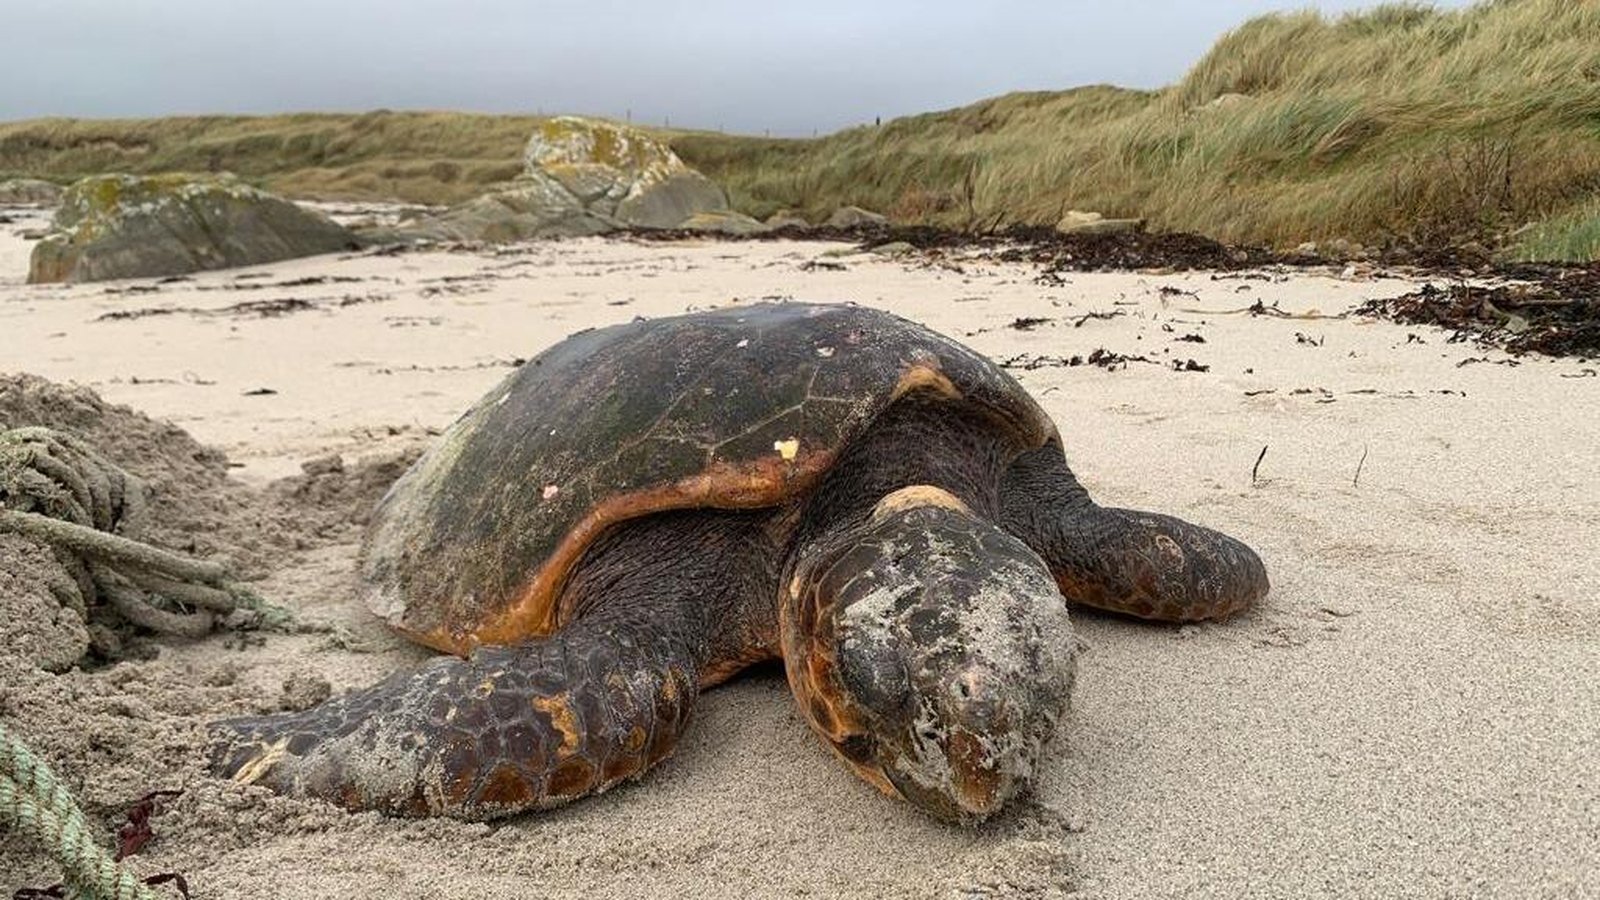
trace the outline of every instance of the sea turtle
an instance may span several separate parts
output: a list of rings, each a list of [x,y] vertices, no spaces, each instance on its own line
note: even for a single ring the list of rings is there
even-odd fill
[[[363,810],[487,819],[563,803],[640,775],[673,751],[699,693],[757,662],[781,658],[803,716],[834,752],[870,784],[947,820],[981,820],[1026,787],[1069,699],[1076,653],[1065,601],[1167,622],[1225,617],[1264,595],[1269,583],[1258,555],[1231,537],[1166,516],[1097,506],[1069,472],[1057,427],[1011,375],[973,350],[910,321],[866,307],[788,303],[737,307],[579,332],[528,361],[468,410],[386,494],[365,539],[360,578],[366,605],[407,637],[452,654],[306,711],[217,722],[213,767],[218,774]]]

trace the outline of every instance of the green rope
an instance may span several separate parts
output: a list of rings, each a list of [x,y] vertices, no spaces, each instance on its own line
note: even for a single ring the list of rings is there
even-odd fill
[[[90,900],[163,900],[163,895],[143,884],[93,841],[84,814],[52,772],[0,723],[0,825],[27,835],[44,845],[63,871],[64,879],[72,895]]]
[[[105,459],[81,439],[42,427],[26,427],[0,432],[0,532],[12,533],[51,548],[68,573],[52,580],[51,590],[62,603],[84,612],[90,602],[101,598],[129,622],[162,633],[191,637],[203,636],[211,631],[217,617],[242,609],[258,613],[258,626],[286,631],[292,624],[292,616],[229,579],[227,566],[162,550],[138,539],[148,506],[145,484]]]

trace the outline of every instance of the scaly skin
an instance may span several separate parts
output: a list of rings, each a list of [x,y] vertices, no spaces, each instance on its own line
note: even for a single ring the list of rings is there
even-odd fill
[[[1181,622],[1222,618],[1246,608],[1266,594],[1270,585],[1259,555],[1241,542],[1220,532],[1157,513],[1102,507],[1093,502],[1068,468],[1060,443],[1053,441],[1041,449],[1022,454],[1005,473],[1001,483],[1002,524],[1040,554],[1048,564],[1060,590],[1070,602],[1151,620]]]
[[[761,562],[774,554],[764,540],[766,515],[696,512],[661,515],[624,526],[594,546],[568,588],[581,614],[557,634],[512,646],[480,648],[468,658],[445,657],[303,712],[215,722],[212,770],[220,775],[292,795],[320,797],[354,810],[375,809],[394,814],[489,819],[559,805],[641,775],[670,754],[688,723],[699,688],[740,654],[748,654],[777,626],[746,610],[751,599],[776,593],[776,578]]]
[[[697,643],[659,628],[647,609],[628,616],[597,615],[553,637],[513,647],[482,648],[466,660],[450,657],[435,659],[418,671],[398,673],[375,686],[298,713],[227,720],[214,726],[225,739],[213,758],[213,768],[242,782],[266,785],[281,793],[322,798],[354,810],[373,809],[400,815],[445,815],[468,819],[491,819],[532,808],[544,808],[602,791],[655,765],[671,753],[690,717],[697,692]]]

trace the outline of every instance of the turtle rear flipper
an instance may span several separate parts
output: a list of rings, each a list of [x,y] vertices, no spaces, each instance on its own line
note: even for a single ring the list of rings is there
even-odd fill
[[[354,810],[374,809],[397,814],[489,819],[559,804],[600,791],[643,772],[670,754],[688,721],[697,691],[698,650],[691,641],[649,623],[651,610],[632,609],[585,618],[554,636],[511,647],[483,647],[467,659],[444,658],[303,712],[222,721],[212,726],[219,738],[211,759],[214,773],[242,782],[263,784],[283,793],[325,799]]]
[[[1243,609],[1266,594],[1270,584],[1258,554],[1241,542],[1220,532],[1157,513],[1097,506],[1069,470],[1060,443],[1055,441],[1019,457],[1006,472],[1002,485],[1003,524],[1044,558],[1065,598],[1075,603],[1149,619],[1180,622],[1219,618]]]

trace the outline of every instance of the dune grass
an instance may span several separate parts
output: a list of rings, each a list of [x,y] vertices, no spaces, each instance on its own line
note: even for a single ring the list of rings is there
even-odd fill
[[[254,117],[216,116],[129,120],[43,119],[0,125],[0,178],[23,174],[63,181],[114,170],[135,173],[230,171],[271,190],[297,197],[329,199],[393,199],[429,204],[458,202],[480,194],[487,186],[510,179],[521,171],[521,150],[539,119],[532,116],[499,116],[441,112],[393,112],[381,110],[362,114],[300,114]]]
[[[754,211],[788,205],[816,212],[847,202],[954,225],[1006,222],[1051,223],[1070,208],[1149,218],[1153,227],[1201,232],[1227,240],[1282,244],[1328,238],[1492,241],[1524,224],[1570,213],[1600,188],[1600,4],[1545,0],[1498,0],[1451,12],[1407,3],[1331,19],[1310,11],[1257,18],[1226,36],[1178,84],[1151,94],[1096,87],[1061,93],[1012,95],[958,109],[790,144],[706,135],[679,137],[679,152],[731,186],[741,205]]]
[[[758,216],[796,208],[815,217],[847,203],[880,210],[901,221],[980,229],[1014,223],[1053,223],[1068,208],[1147,218],[1153,228],[1195,231],[1225,240],[1283,245],[1321,239],[1515,242],[1512,253],[1592,258],[1600,174],[1600,4],[1553,0],[1488,0],[1458,11],[1397,3],[1334,18],[1307,11],[1255,18],[1224,37],[1179,83],[1155,92],[1101,86],[1011,95],[805,141],[677,131],[664,133],[684,159],[725,184],[739,209]],[[378,112],[357,116],[315,115],[110,122],[40,121],[0,125],[0,172],[64,179],[111,169],[137,171],[224,168],[289,195],[455,202],[514,175],[533,117]]]

